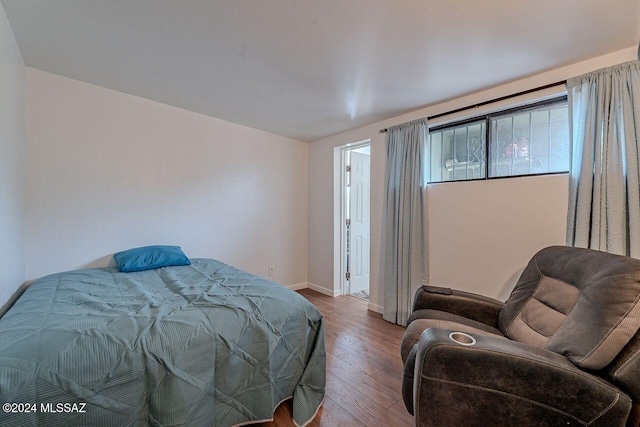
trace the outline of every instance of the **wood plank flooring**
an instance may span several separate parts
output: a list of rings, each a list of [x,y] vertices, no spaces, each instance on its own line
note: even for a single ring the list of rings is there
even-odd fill
[[[311,290],[305,289],[298,292],[312,303],[323,313],[325,320],[325,336],[327,356],[327,380],[325,402],[309,427],[326,426],[348,427],[353,426],[386,426],[401,427],[414,425],[414,419],[406,410],[402,401],[401,392],[402,365],[399,348],[404,328],[384,321],[381,315],[367,310],[367,302],[351,296],[330,297]],[[273,422],[262,424],[266,426],[294,426],[291,416],[291,401],[286,401],[277,408]]]

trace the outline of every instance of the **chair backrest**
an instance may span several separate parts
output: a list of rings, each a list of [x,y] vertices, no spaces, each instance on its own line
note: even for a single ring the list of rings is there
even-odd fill
[[[592,250],[570,247],[556,246],[543,249],[534,256],[525,269],[510,296],[499,313],[498,323],[501,330],[508,338],[552,351],[565,356],[582,369],[600,370],[608,366],[629,343],[640,328],[640,260]]]

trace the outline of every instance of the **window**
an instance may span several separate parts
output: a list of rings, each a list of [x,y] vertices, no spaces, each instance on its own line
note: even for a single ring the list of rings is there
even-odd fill
[[[427,170],[428,183],[441,182],[565,172],[569,170],[569,134],[567,96],[522,107],[503,111],[472,119],[433,128],[429,131]]]

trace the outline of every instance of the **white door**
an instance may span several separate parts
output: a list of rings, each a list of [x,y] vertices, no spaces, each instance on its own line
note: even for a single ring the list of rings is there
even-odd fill
[[[351,151],[350,156],[350,190],[349,211],[350,215],[349,270],[350,275],[349,284],[349,290],[351,294],[356,294],[366,290],[368,294],[370,270],[369,264],[370,256],[370,155]]]

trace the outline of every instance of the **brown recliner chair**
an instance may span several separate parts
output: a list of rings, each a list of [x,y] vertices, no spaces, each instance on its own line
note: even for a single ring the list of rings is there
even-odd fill
[[[404,363],[403,397],[408,410],[415,415],[416,426],[507,426],[524,425],[547,426],[585,425],[594,426],[638,426],[640,415],[640,260],[584,249],[569,247],[549,247],[538,252],[531,260],[505,303],[470,293],[441,288],[425,286],[417,291],[411,316],[402,343],[401,352]]]

